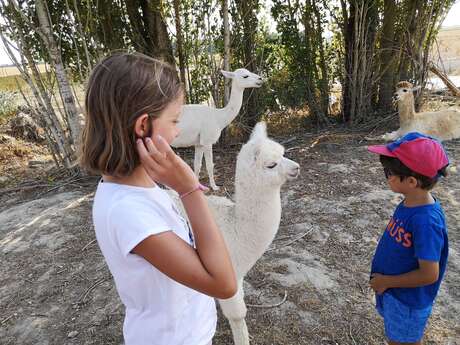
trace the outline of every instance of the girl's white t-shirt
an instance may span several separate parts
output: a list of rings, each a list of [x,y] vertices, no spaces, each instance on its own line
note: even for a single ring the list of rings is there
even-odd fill
[[[123,331],[125,345],[205,345],[210,343],[215,332],[217,317],[214,299],[174,281],[158,270],[143,258],[131,252],[134,247],[147,237],[166,231],[172,231],[186,242],[193,246],[193,235],[186,220],[181,217],[174,203],[166,192],[159,187],[146,188],[123,185],[101,181],[97,188],[93,206],[93,220],[98,243],[114,279],[118,293],[126,309]]]

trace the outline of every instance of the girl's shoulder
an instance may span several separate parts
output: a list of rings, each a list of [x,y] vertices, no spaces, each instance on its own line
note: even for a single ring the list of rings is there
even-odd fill
[[[170,209],[172,201],[170,197],[164,190],[157,186],[150,188],[139,187],[101,181],[97,188],[94,200],[93,211],[96,210],[104,211],[112,216],[118,214],[116,213],[125,215],[129,213],[133,214],[146,212],[154,210],[165,209]]]

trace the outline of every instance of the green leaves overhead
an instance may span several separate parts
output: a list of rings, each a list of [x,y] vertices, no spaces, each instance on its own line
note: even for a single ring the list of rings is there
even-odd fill
[[[245,93],[242,123],[251,127],[266,110],[279,110],[288,107],[304,107],[318,124],[327,124],[331,119],[328,113],[332,82],[342,84],[342,119],[347,122],[360,122],[391,110],[391,94],[397,81],[404,79],[423,84],[426,80],[430,49],[442,20],[454,1],[450,0],[321,0],[235,0],[229,1],[230,69],[244,67],[264,76],[266,80],[262,88]],[[223,66],[224,51],[223,0],[48,0],[47,3],[55,39],[59,45],[64,64],[73,79],[84,82],[92,66],[104,55],[116,49],[135,50],[159,58],[179,67],[187,90],[187,102],[192,103],[212,102],[219,107],[224,106],[224,85],[220,70]],[[49,55],[35,29],[37,22],[34,0],[21,0],[17,5],[25,15],[21,16],[11,9],[16,0],[3,0],[0,7],[1,15],[12,19],[16,24],[4,32],[14,41],[29,45],[35,60],[49,62]],[[175,30],[182,32],[179,41]]]

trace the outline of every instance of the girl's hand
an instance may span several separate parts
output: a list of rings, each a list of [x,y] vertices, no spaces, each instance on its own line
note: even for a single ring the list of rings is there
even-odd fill
[[[386,287],[385,275],[384,275],[377,273],[372,273],[371,276],[370,285],[373,290],[378,294],[383,294],[388,287],[387,285]]]
[[[155,143],[149,138],[145,138],[145,143],[140,139],[137,140],[137,148],[141,163],[148,174],[153,180],[171,188],[180,194],[186,193],[196,187],[199,183],[197,178],[191,169],[179,156],[175,154],[168,143],[160,136],[154,137]]]

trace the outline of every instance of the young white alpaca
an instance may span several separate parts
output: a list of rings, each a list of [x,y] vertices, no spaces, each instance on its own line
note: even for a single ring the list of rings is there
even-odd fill
[[[195,147],[194,168],[195,173],[198,177],[201,169],[202,160],[204,155],[210,185],[212,189],[217,190],[218,188],[214,180],[213,167],[214,169],[212,150],[212,145],[217,142],[223,129],[233,121],[241,109],[244,89],[249,88],[259,88],[262,84],[262,78],[256,74],[252,73],[245,69],[241,68],[233,72],[221,71],[224,76],[232,79],[232,85],[230,97],[228,104],[224,108],[218,109],[209,107],[205,105],[192,104],[184,105],[182,114],[180,115],[178,127],[181,129],[179,134],[172,144],[173,147]]]
[[[394,99],[397,103],[400,123],[400,128],[396,131],[384,135],[383,139],[388,141],[396,139],[409,132],[416,131],[435,137],[441,140],[449,140],[460,137],[460,111],[448,109],[434,112],[424,112],[416,113],[414,106],[414,97],[413,92],[419,89],[419,87],[414,88],[412,84],[405,81],[397,83],[397,89],[394,95]]]
[[[288,180],[294,179],[298,176],[300,169],[299,165],[293,161],[283,157],[284,149],[281,145],[267,138],[265,123],[261,122],[256,125],[250,139],[241,149],[237,157],[235,181],[235,203],[224,197],[208,196],[208,202],[218,225],[223,233],[227,245],[229,249],[238,280],[238,290],[234,297],[224,300],[219,300],[223,313],[229,321],[231,327],[235,345],[249,345],[249,338],[245,318],[247,310],[244,300],[243,279],[248,272],[267,249],[273,240],[278,230],[281,216],[281,209],[280,188]]]

